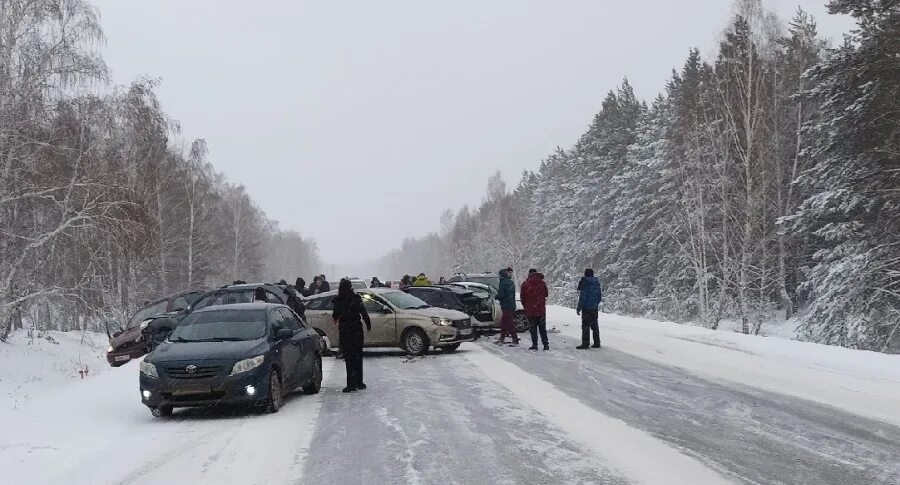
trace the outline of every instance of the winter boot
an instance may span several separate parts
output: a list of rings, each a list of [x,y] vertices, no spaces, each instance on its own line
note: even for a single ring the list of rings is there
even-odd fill
[[[535,351],[539,349],[538,348],[537,345],[531,345],[533,346],[529,347],[529,350]]]
[[[599,340],[592,345],[592,348],[601,348],[601,344]]]
[[[342,392],[345,393],[355,392],[358,389],[354,387],[346,387],[342,389]]]
[[[578,346],[577,345],[576,349],[580,349],[581,350],[585,349],[589,349],[589,345],[585,344],[583,344]]]
[[[544,344],[543,349],[545,351],[549,351],[550,349],[549,344]]]

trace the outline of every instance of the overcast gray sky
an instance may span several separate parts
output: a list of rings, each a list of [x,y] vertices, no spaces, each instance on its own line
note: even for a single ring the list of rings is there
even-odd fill
[[[143,74],[163,79],[158,93],[168,114],[182,122],[184,139],[203,137],[209,142],[210,161],[232,181],[244,184],[269,217],[318,241],[322,257],[331,264],[371,260],[398,246],[403,238],[437,230],[442,209],[479,204],[489,176],[498,169],[512,186],[524,169],[533,169],[557,146],[571,146],[590,122],[605,94],[627,75],[639,96],[650,99],[660,91],[673,68],[679,68],[691,46],[711,54],[733,8],[729,0],[544,0],[464,0],[433,2],[418,0],[339,1],[95,0],[107,38],[105,57],[116,83],[125,84]],[[823,0],[770,0],[765,4],[787,20],[800,5],[818,18],[821,33],[836,40],[853,24],[849,19],[827,16]]]

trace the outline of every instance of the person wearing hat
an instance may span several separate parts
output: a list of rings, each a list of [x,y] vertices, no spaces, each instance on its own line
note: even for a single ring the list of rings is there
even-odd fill
[[[433,284],[431,280],[427,278],[424,272],[419,274],[417,278],[413,281],[412,286],[432,286]]]
[[[579,299],[576,313],[582,315],[582,345],[576,347],[577,349],[600,348],[602,344],[600,340],[598,319],[599,315],[599,306],[602,300],[602,292],[600,282],[598,278],[594,276],[594,270],[589,268],[585,270],[584,276],[580,281],[578,285]],[[594,344],[590,345],[590,336],[593,335]]]
[[[521,284],[520,291],[521,300],[525,314],[529,321],[530,331],[532,343],[530,350],[538,350],[538,334],[539,332],[544,351],[549,349],[549,344],[547,335],[546,320],[546,301],[549,294],[548,289],[544,281],[544,275],[540,273],[535,269],[529,269],[527,280]]]

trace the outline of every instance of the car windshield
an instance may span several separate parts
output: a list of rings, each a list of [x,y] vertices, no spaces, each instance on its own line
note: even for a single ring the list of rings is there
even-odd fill
[[[393,291],[389,292],[380,293],[379,296],[390,302],[394,306],[402,310],[411,309],[421,309],[431,307],[426,302],[410,294],[400,291]]]
[[[246,289],[233,289],[217,291],[203,296],[193,305],[193,310],[201,309],[209,306],[218,305],[225,305],[243,303],[251,303],[253,300],[255,288],[250,288]]]
[[[132,328],[140,324],[144,320],[148,318],[165,312],[168,305],[168,300],[152,304],[141,309],[136,312],[127,325],[127,328]]]
[[[252,340],[262,338],[266,333],[266,311],[262,309],[244,310],[223,310],[208,311],[192,313],[182,321],[170,335],[169,340],[173,342],[235,341]]]

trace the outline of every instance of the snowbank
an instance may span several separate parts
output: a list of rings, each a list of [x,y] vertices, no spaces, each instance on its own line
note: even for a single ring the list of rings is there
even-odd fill
[[[59,332],[53,331],[43,332],[41,337],[29,338],[26,331],[16,331],[11,334],[7,343],[0,342],[0,412],[21,407],[29,401],[52,393],[61,386],[83,378],[79,371],[87,371],[86,379],[90,379],[109,370],[105,357],[108,339],[105,334],[90,332]]]
[[[900,426],[900,356],[848,349],[805,342],[711,330],[694,326],[607,314],[600,314],[601,338],[604,345],[648,360],[678,367],[707,378],[720,379],[783,394],[811,400],[857,414]],[[548,308],[548,326],[556,325],[566,335],[580,338],[580,317],[570,308],[554,306]]]

